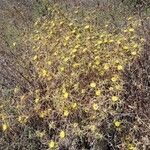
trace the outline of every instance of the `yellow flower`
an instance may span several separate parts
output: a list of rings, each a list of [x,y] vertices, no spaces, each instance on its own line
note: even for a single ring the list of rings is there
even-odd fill
[[[90,87],[95,88],[96,87],[96,83],[95,82],[91,82],[90,85]]]
[[[48,143],[49,147],[50,148],[54,148],[55,146],[55,142],[52,140]]]
[[[133,17],[130,17],[126,20],[130,21],[129,20],[133,19]]]
[[[67,57],[66,58],[65,57],[63,61],[66,62],[70,59]]]
[[[42,71],[42,75],[44,78],[47,74],[48,73],[47,70],[43,69]]]
[[[96,90],[95,92],[96,96],[100,96],[101,92],[100,90]]]
[[[72,30],[73,35],[76,31],[75,28],[74,30]]]
[[[109,69],[109,64],[105,63],[107,64],[104,64],[104,69],[107,70]]]
[[[75,129],[78,125],[79,124],[75,122],[74,124],[73,122],[73,126]]]
[[[118,79],[118,77],[116,76],[112,77],[111,80],[112,82],[116,82]]]
[[[115,96],[112,96],[112,101],[115,102],[119,100],[119,97]]]
[[[96,126],[95,125],[91,125],[90,127],[91,131],[95,131],[96,130]]]
[[[73,68],[77,68],[81,65],[79,63],[75,63],[71,66],[73,66]]]
[[[118,65],[117,68],[119,70],[123,70],[123,66],[122,65]]]
[[[64,112],[64,116],[66,117],[70,114],[69,113],[66,109]]]
[[[69,96],[69,93],[67,92],[64,93],[64,97],[66,100]]]
[[[84,48],[83,51],[83,53],[87,51],[87,48]]]
[[[18,121],[22,124],[26,123],[28,118],[28,116],[26,116],[22,115],[24,116],[19,116],[18,119]]]
[[[117,128],[118,127],[121,125],[121,121],[115,121],[114,124]]]
[[[75,109],[77,107],[77,103],[73,103],[72,105],[73,106],[71,107]]]
[[[50,61],[48,61],[47,64],[50,65],[53,63]]]
[[[135,29],[131,28],[130,27],[129,32],[133,32],[134,30]]]
[[[123,48],[124,50],[128,50],[130,48],[128,46],[124,46]]]
[[[71,38],[68,36],[64,38],[66,39],[65,40],[67,41]]]
[[[100,41],[97,42],[98,45],[102,44],[104,42],[100,40]]]
[[[36,131],[36,136],[41,138],[45,135],[45,131],[41,132],[42,131]]]
[[[127,31],[127,29],[126,29],[122,32],[126,33]]]
[[[81,46],[79,44],[74,47],[76,49],[77,49]]]
[[[138,54],[136,53],[138,52],[134,51],[130,53],[135,56],[136,55]]]
[[[62,21],[61,20],[60,25],[63,25],[65,23]]]
[[[121,41],[119,40],[118,39],[117,44],[121,44]]]
[[[70,23],[69,26],[73,26],[73,23]]]
[[[46,111],[41,111],[39,114],[40,119],[41,118],[44,118],[46,115]]]
[[[109,87],[109,90],[112,91],[115,89],[113,87]]]
[[[134,44],[133,47],[134,48],[138,48],[138,44]]]
[[[38,103],[40,99],[38,98],[36,98],[35,101],[35,103]]]
[[[14,48],[16,46],[16,42],[14,42],[13,44]]]
[[[116,58],[115,63],[118,64],[119,62],[118,58],[117,60]]]
[[[65,68],[63,67],[61,67],[60,70],[62,72],[64,72]]]
[[[3,123],[5,124],[2,124],[2,130],[5,131],[9,128],[8,124],[7,123]]]
[[[17,85],[14,90],[14,93],[18,93],[20,89]]]
[[[61,133],[59,134],[60,138],[64,138],[65,136],[65,132],[63,130],[59,132]]]
[[[33,58],[33,60],[37,60],[37,56],[36,54]]]
[[[77,51],[77,49],[75,47],[73,50],[72,48],[72,53],[76,53]]]
[[[95,62],[96,65],[99,65],[100,63],[99,59],[98,61],[97,59]]]
[[[87,91],[84,89],[82,89],[81,92],[83,94]]]
[[[79,39],[81,36],[81,34],[77,34],[76,38]]]
[[[104,71],[99,71],[99,75],[102,76],[104,75]]]
[[[111,43],[113,43],[115,41],[112,39],[108,41]]]
[[[117,85],[114,87],[118,90],[121,90],[122,88],[122,86],[121,85]]]
[[[90,29],[90,26],[88,25],[87,24],[84,28],[85,30]]]
[[[134,144],[128,144],[128,150],[136,150],[136,148]]]
[[[93,109],[96,110],[98,110],[98,105],[94,103],[93,105]]]

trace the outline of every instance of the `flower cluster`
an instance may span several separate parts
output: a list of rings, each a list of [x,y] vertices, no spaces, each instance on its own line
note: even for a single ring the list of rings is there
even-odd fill
[[[115,109],[124,103],[121,94],[124,82],[122,77],[125,67],[140,55],[144,39],[137,34],[137,31],[140,25],[138,21],[134,18],[126,19],[126,26],[119,30],[113,29],[109,23],[100,29],[88,21],[87,16],[84,21],[76,20],[71,14],[63,12],[57,5],[50,9],[51,19],[47,18],[41,18],[36,21],[34,25],[34,31],[26,36],[28,37],[25,42],[30,45],[30,53],[32,57],[28,59],[32,64],[34,69],[33,70],[32,78],[34,78],[34,88],[30,88],[28,92],[23,93],[18,89],[14,90],[15,99],[17,99],[14,104],[16,108],[15,118],[21,126],[31,125],[34,129],[35,135],[42,143],[46,143],[50,149],[57,148],[62,144],[62,141],[67,143],[67,139],[74,139],[79,136],[87,136],[92,139],[97,139],[102,138],[103,131],[100,129],[106,119],[109,125],[113,125],[118,130],[123,124],[118,115],[117,114],[119,110]],[[2,131],[5,132],[11,128],[11,124],[7,118],[3,117]],[[36,127],[36,128],[30,124],[35,117],[42,121],[43,125]],[[108,119],[109,114],[110,115],[114,116],[113,121]]]

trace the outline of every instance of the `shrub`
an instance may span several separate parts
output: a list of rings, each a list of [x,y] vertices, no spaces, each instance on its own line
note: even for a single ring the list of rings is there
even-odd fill
[[[137,143],[131,139],[127,141],[128,131],[125,131],[126,127],[126,120],[122,119],[124,109],[125,99],[123,96],[125,82],[123,77],[127,66],[140,57],[143,46],[145,40],[138,34],[141,29],[140,20],[135,17],[128,17],[124,25],[121,29],[117,29],[111,22],[107,22],[104,26],[97,26],[91,21],[96,12],[92,10],[85,14],[81,14],[81,8],[65,12],[59,5],[54,5],[53,7],[49,7],[47,15],[38,19],[35,23],[32,31],[24,33],[21,43],[13,43],[12,48],[16,52],[21,45],[24,49],[19,55],[19,62],[14,63],[15,74],[14,75],[19,80],[12,92],[12,95],[6,99],[2,99],[1,110],[1,133],[3,137],[2,142],[4,147],[23,149],[38,149],[39,146],[42,149],[66,149],[79,149],[83,148],[88,149],[95,147],[98,141],[107,141],[112,148],[119,149],[134,149]],[[111,135],[117,131],[117,139]],[[19,138],[23,136],[22,140]]]

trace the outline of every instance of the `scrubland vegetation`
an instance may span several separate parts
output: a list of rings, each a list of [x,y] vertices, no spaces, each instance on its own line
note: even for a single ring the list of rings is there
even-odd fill
[[[149,21],[150,9],[150,5],[149,1],[124,0],[120,1],[115,0],[71,1],[50,1],[46,0],[34,1],[18,0],[11,1],[7,0],[1,3],[1,21],[0,78],[0,150],[67,150],[150,150],[150,46],[149,42],[150,38],[150,26]]]

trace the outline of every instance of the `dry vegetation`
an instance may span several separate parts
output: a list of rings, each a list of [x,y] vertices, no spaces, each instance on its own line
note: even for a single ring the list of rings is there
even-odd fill
[[[6,1],[2,6],[1,12],[2,16],[1,27],[0,74],[0,149],[5,150],[44,150],[48,149],[71,150],[148,150],[150,147],[150,107],[150,54],[149,35],[150,29],[148,13],[149,9],[149,5],[148,1],[136,1],[127,3],[127,1],[118,2],[114,0],[86,2],[82,1],[27,1],[23,0],[22,4],[15,1]]]

